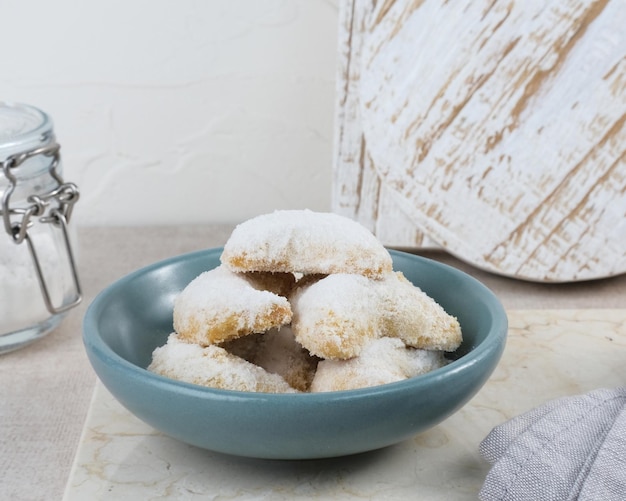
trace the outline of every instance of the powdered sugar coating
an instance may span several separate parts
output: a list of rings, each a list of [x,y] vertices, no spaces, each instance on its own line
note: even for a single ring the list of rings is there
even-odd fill
[[[381,329],[385,336],[398,337],[408,346],[430,350],[454,351],[459,347],[462,341],[461,327],[457,319],[446,312],[438,303],[408,280],[401,272],[395,272],[386,276],[384,280],[374,283],[380,299],[379,320],[382,324]]]
[[[324,359],[348,359],[359,355],[363,347],[369,340],[383,336],[400,338],[407,346],[421,349],[455,351],[462,341],[461,330],[457,319],[446,312],[438,303],[409,281],[399,272],[391,272],[379,280],[372,280],[360,275],[348,274],[334,274],[297,288],[290,298],[293,314],[292,325],[297,341],[314,354]]]
[[[282,377],[276,374],[272,374],[257,366],[229,353],[222,348],[214,345],[203,347],[196,344],[183,341],[173,332],[169,337],[166,344],[154,350],[152,361],[148,370],[172,379],[214,388],[251,392],[292,393],[296,392]]]
[[[253,271],[265,271],[313,274],[354,273],[376,278],[392,270],[392,262],[390,254],[371,232],[355,221],[333,213],[315,212],[308,210],[282,210],[249,219],[236,227],[225,245],[221,259],[223,264],[236,272]]]
[[[312,354],[325,359],[345,359],[357,356],[368,341],[379,336],[378,313],[379,300],[371,280],[361,275],[349,274],[333,274],[306,286],[298,288],[290,298],[293,314],[292,327],[296,340]]]
[[[221,342],[255,332],[262,332],[290,322],[292,314],[290,305],[286,298],[268,291],[256,289],[245,275],[233,273],[222,265],[214,269],[201,274],[188,284],[175,300],[173,313],[174,329],[183,339],[195,342],[204,346]]]
[[[359,356],[348,360],[324,360],[319,363],[315,376],[311,385],[311,392],[321,392],[347,390],[375,386],[399,381],[434,370],[445,365],[446,361],[441,352],[407,348],[401,340],[396,338],[382,337],[368,342]]]

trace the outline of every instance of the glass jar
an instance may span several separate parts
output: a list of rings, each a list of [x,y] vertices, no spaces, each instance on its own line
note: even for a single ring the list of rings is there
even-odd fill
[[[54,134],[52,121],[44,112],[28,105],[0,102],[0,354],[18,349],[44,336],[57,327],[69,310],[80,302],[82,295],[72,245],[73,235],[69,223],[73,207],[79,196],[76,184],[63,182],[59,150]]]

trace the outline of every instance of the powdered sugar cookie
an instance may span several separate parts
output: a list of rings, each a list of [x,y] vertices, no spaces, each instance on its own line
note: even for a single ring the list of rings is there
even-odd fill
[[[386,276],[384,280],[374,283],[380,299],[379,318],[384,335],[399,338],[407,345],[412,347],[430,350],[454,351],[459,347],[462,341],[461,327],[457,319],[449,314],[433,299],[413,284],[400,272],[395,272]]]
[[[397,337],[410,347],[432,350],[455,351],[462,341],[461,328],[456,318],[448,314],[438,303],[409,281],[400,272],[388,273],[382,280],[372,280],[359,275],[345,274],[334,274],[312,283],[296,288],[291,299],[293,318],[292,326],[297,341],[314,354],[324,359],[345,359],[355,357],[369,340],[382,336]]]
[[[255,217],[242,223],[235,228],[225,246],[221,258],[223,264],[235,272],[260,271],[285,272],[311,274],[354,273],[376,278],[392,270],[392,262],[390,254],[371,232],[358,223],[348,218],[332,213],[315,212],[308,210],[283,210]]]
[[[290,298],[293,313],[292,326],[296,341],[314,355],[326,359],[345,359],[357,356],[368,341],[379,336],[379,327],[378,314],[379,298],[371,280],[361,275],[349,274],[332,274],[318,281],[298,288]]]
[[[188,341],[192,341],[204,346],[218,343],[252,333],[266,331],[271,328],[287,324],[291,321],[292,313],[290,305],[286,298],[265,290],[258,290],[246,275],[234,273],[222,266],[203,273],[188,284],[175,300],[173,313],[174,329],[179,336]]]
[[[347,390],[375,386],[399,381],[434,370],[445,365],[446,361],[441,352],[407,348],[401,340],[396,338],[381,337],[366,344],[358,357],[347,360],[326,360],[320,361],[310,389],[311,392],[321,392]]]
[[[172,379],[214,388],[252,392],[291,393],[296,392],[280,375],[270,373],[261,368],[227,352],[223,348],[213,345],[205,347],[183,341],[175,334],[171,334],[166,344],[154,350],[152,361],[148,370]]]

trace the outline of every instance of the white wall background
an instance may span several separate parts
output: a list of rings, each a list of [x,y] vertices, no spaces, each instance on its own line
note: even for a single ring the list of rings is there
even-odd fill
[[[113,0],[89,2],[78,0],[0,0],[1,30],[0,100],[23,102],[38,106],[52,116],[62,153],[66,179],[77,183],[82,193],[75,214],[77,225],[120,225],[234,222],[279,208],[306,208],[330,211],[331,174],[337,41],[337,0]]]

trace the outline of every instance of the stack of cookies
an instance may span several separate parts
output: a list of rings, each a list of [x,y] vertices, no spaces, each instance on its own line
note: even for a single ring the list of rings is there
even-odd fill
[[[173,331],[165,345],[156,349],[149,370],[167,377],[210,387],[251,392],[319,392],[355,389],[403,380],[445,365],[444,353],[456,350],[463,341],[459,322],[432,299],[393,268],[390,254],[371,232],[353,220],[335,214],[298,210],[285,210],[255,217],[237,226],[224,247],[220,266],[197,276],[174,300]]]

